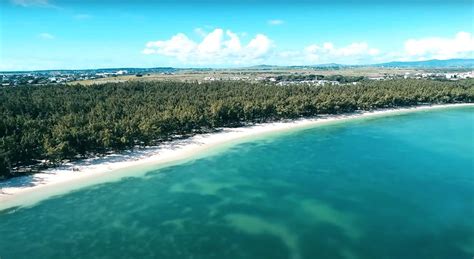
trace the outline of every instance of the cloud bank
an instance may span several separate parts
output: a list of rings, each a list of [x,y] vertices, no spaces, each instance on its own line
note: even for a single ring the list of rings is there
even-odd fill
[[[41,33],[37,36],[40,38],[46,40],[50,40],[55,38],[54,35],[53,35],[49,33],[43,32],[45,33]]]
[[[179,33],[167,40],[151,41],[147,43],[143,53],[149,55],[154,54],[173,58],[184,64],[191,65],[248,65],[260,63],[283,65],[310,65],[328,63],[355,64],[371,64],[397,60],[404,61],[435,59],[468,58],[474,58],[474,39],[471,33],[465,32],[459,32],[452,37],[443,38],[439,37],[433,37],[413,39],[409,39],[401,43],[399,49],[394,51],[384,51],[378,48],[371,46],[366,42],[353,42],[340,47],[332,42],[316,43],[304,46],[299,49],[277,50],[272,40],[264,34],[259,34],[243,45],[238,34],[228,30],[218,28],[207,34],[203,29],[196,29],[195,33],[203,39],[199,42],[192,40],[185,34]]]
[[[404,45],[406,58],[419,59],[440,59],[463,58],[474,58],[474,38],[471,33],[465,32],[459,32],[452,38],[443,38],[435,37],[416,39],[410,39],[406,41]]]
[[[24,7],[52,7],[48,0],[11,0],[11,3],[15,4],[13,5],[18,5]]]
[[[183,33],[178,33],[167,40],[151,41],[147,43],[145,48],[142,53],[148,55],[155,54],[175,58],[184,63],[207,64],[251,64],[261,62],[270,52],[273,46],[272,42],[265,34],[258,34],[245,45],[242,44],[239,36],[235,33],[229,30],[225,30],[218,28],[207,34],[203,35],[202,41],[198,42],[191,40],[188,36]]]
[[[315,62],[340,62],[349,59],[351,60],[366,59],[370,57],[376,56],[380,54],[380,50],[374,48],[370,48],[366,42],[356,42],[346,46],[338,48],[332,42],[327,42],[321,45],[314,44],[306,47],[303,53],[308,61]]]
[[[278,19],[274,19],[272,20],[268,20],[267,24],[268,23],[270,25],[280,25],[286,23],[282,20]]]

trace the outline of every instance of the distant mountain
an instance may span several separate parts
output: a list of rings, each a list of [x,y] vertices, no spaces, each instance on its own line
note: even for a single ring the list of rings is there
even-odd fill
[[[262,64],[260,65],[256,65],[248,67],[244,67],[244,69],[250,69],[263,70],[267,70],[283,68],[285,66],[270,65]]]
[[[246,67],[236,68],[227,68],[224,70],[233,69],[267,70],[303,69],[326,70],[335,70],[347,68],[375,67],[386,68],[425,68],[429,69],[444,68],[469,68],[474,69],[474,59],[456,59],[440,60],[432,59],[434,60],[418,61],[396,61],[376,64],[348,65],[335,63],[331,63],[311,65],[290,65],[286,66],[278,65],[272,65],[264,64]],[[64,69],[44,70],[22,71],[0,71],[1,74],[32,73],[42,73],[46,74],[51,73],[68,73],[72,74],[89,73],[113,73],[121,70],[125,70],[130,74],[161,73],[173,73],[184,70],[199,71],[203,72],[205,71],[220,70],[223,68],[191,68],[193,67],[185,68],[164,67],[144,68],[125,67],[121,68],[108,68],[86,69]]]
[[[321,64],[310,66],[316,68],[321,68],[336,67],[345,67],[350,65],[346,65],[335,63],[328,63],[324,64]]]
[[[355,65],[349,65],[334,63],[321,64],[313,65],[300,65],[286,66],[264,65],[259,65],[250,67],[248,68],[255,69],[267,70],[274,69],[340,69],[345,68],[368,67],[375,67],[398,68],[474,68],[474,59],[456,59],[440,60],[432,59],[434,60],[416,61],[396,61],[384,63],[375,64]]]
[[[406,62],[400,61],[389,62],[387,63],[375,64],[374,66],[380,67],[401,68],[474,68],[474,59],[457,59],[439,60],[433,59],[435,60],[417,61],[410,61]]]

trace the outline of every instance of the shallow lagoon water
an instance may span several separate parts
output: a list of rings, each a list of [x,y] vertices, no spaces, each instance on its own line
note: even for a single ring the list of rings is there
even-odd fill
[[[150,171],[143,177],[128,177],[120,181],[96,185],[46,200],[27,208],[14,208],[0,212],[0,255],[1,259],[18,258],[415,258],[471,258],[474,254],[474,131],[474,109],[470,107],[413,113],[383,118],[358,120],[271,136],[236,145],[217,153],[178,165]]]

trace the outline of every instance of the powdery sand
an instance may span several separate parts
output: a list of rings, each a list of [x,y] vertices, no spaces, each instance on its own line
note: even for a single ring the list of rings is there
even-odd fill
[[[306,128],[359,118],[367,118],[394,115],[417,111],[466,106],[474,106],[474,104],[450,104],[446,105],[420,106],[411,108],[391,109],[342,115],[326,116],[320,116],[316,118],[281,122],[258,124],[253,126],[237,128],[225,128],[217,133],[197,135],[185,140],[179,140],[152,147],[94,158],[82,160],[51,169],[29,176],[20,177],[0,182],[0,210],[17,206],[27,206],[52,196],[62,194],[72,190],[91,185],[116,180],[128,176],[142,176],[146,171],[189,159],[196,158],[216,148],[251,139],[253,137],[260,137],[266,134]]]

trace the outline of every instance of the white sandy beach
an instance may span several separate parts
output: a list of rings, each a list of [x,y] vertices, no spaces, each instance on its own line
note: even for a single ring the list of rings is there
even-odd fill
[[[442,105],[422,106],[410,108],[380,110],[343,115],[327,116],[322,116],[315,118],[281,122],[258,124],[253,126],[237,128],[226,128],[217,133],[197,135],[185,140],[178,140],[155,147],[144,148],[136,151],[131,151],[78,161],[29,176],[19,177],[0,182],[0,210],[16,206],[26,206],[52,196],[57,195],[86,186],[119,179],[128,176],[138,176],[132,172],[138,171],[144,173],[149,169],[154,169],[168,164],[195,158],[219,147],[249,140],[254,137],[259,137],[271,133],[277,133],[297,129],[309,128],[315,126],[354,119],[396,115],[411,112],[465,106],[474,106],[474,104],[451,104],[449,105]],[[133,167],[138,170],[129,170]]]

